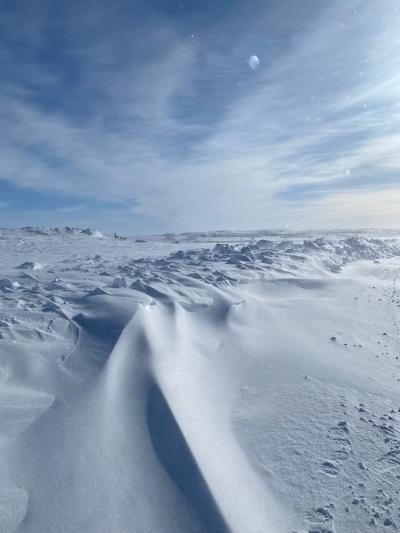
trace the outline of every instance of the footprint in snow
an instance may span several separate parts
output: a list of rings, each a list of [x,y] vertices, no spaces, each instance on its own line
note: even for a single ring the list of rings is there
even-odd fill
[[[326,461],[322,463],[321,467],[323,472],[329,475],[334,476],[338,475],[339,471],[339,469],[337,465],[333,462],[329,461]]]
[[[334,518],[331,513],[331,509],[327,507],[319,507],[308,513],[308,517],[309,524],[308,533],[333,533],[332,522]]]
[[[331,455],[331,459],[339,461],[345,461],[349,458],[349,454],[346,450],[340,449],[336,449],[338,450],[334,450]]]

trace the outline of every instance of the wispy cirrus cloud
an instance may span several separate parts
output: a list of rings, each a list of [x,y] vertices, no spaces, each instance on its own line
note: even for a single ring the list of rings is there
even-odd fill
[[[330,225],[340,225],[338,202],[351,198],[368,226],[368,204],[372,221],[380,219],[380,225],[395,225],[394,211],[380,204],[381,217],[367,200],[378,190],[377,202],[386,200],[386,189],[394,200],[400,164],[399,150],[400,42],[396,34],[400,16],[395,0],[384,0],[380,3],[355,1],[330,4],[283,2],[261,7],[256,2],[231,6],[228,12],[200,14],[190,5],[172,16],[155,4],[150,13],[144,5],[121,2],[110,5],[100,2],[94,14],[86,4],[57,15],[46,1],[38,2],[30,20],[22,8],[14,10],[0,48],[0,60],[8,77],[0,92],[0,148],[2,156],[0,178],[15,187],[14,204],[18,204],[18,190],[22,187],[68,199],[67,210],[75,196],[77,205],[86,204],[94,219],[103,213],[103,229],[118,226],[145,231],[278,226],[287,223],[299,227],[320,225],[322,208]],[[252,52],[261,56],[261,68],[252,73],[245,61]],[[360,216],[346,215],[347,225],[359,225]],[[12,221],[14,211],[11,206],[0,219]],[[40,224],[40,205],[32,205],[34,216]],[[21,22],[21,40],[18,44],[14,31]],[[70,215],[81,217],[79,209]]]

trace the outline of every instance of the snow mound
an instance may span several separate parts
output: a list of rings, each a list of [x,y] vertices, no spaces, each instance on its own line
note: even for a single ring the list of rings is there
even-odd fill
[[[81,230],[81,233],[86,235],[93,236],[98,238],[102,238],[104,237],[102,233],[97,230],[93,230],[93,229],[88,228],[86,229]]]
[[[22,270],[40,270],[44,268],[44,264],[43,266],[41,263],[29,261],[26,261],[15,268]]]
[[[4,279],[0,279],[0,290],[13,290],[14,286],[12,281],[6,278]]]
[[[117,277],[116,279],[115,277],[111,285],[112,288],[126,288],[127,286],[126,278],[122,277]]]
[[[102,295],[109,295],[109,293],[102,288],[100,287],[96,287],[96,288],[90,291],[87,295],[87,297]]]

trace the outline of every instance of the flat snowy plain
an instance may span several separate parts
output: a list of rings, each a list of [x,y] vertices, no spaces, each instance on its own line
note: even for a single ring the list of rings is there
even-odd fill
[[[400,525],[400,339],[400,240],[397,232],[313,233],[223,232],[158,236],[121,240],[75,229],[49,230],[0,230],[0,533],[164,533],[217,532],[254,533],[324,532],[353,533],[396,531]]]

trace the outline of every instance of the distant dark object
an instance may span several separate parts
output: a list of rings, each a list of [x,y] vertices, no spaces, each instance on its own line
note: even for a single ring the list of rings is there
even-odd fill
[[[143,243],[148,242],[146,240],[138,239],[136,239],[135,242],[138,243]]]
[[[114,234],[114,238],[116,239],[123,240],[127,240],[127,237],[125,237],[117,235],[116,231]]]

